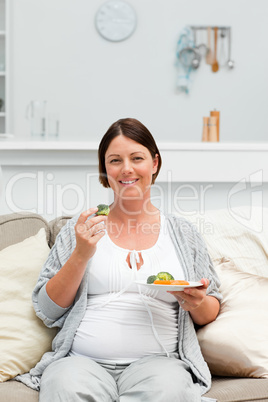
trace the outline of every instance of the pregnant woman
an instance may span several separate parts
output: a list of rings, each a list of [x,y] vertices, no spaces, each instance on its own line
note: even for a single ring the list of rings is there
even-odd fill
[[[169,401],[193,402],[201,400],[202,396],[211,386],[211,376],[200,350],[193,324],[204,325],[214,320],[218,315],[220,303],[219,282],[201,236],[187,220],[171,215],[166,215],[153,205],[151,198],[151,188],[161,168],[161,156],[154,139],[148,129],[139,121],[128,118],[119,120],[111,126],[101,140],[99,147],[99,176],[102,186],[112,189],[114,196],[108,216],[97,215],[98,208],[91,208],[70,220],[61,230],[44,266],[33,294],[34,307],[37,314],[48,327],[59,327],[59,331],[54,340],[52,352],[46,353],[36,367],[20,378],[40,391],[40,402],[78,401],[164,402]],[[201,282],[202,286],[177,292],[166,292],[145,287],[136,283],[160,272],[167,271],[176,279]]]

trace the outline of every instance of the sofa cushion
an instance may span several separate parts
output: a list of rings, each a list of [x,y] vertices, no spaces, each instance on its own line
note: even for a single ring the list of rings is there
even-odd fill
[[[50,250],[47,243],[45,229],[41,228],[37,234],[21,242],[3,249],[0,253],[0,339],[5,340],[0,343],[0,382],[5,381],[14,377],[19,374],[27,372],[37,363],[45,352],[51,349],[52,340],[56,334],[57,330],[47,328],[36,315],[32,305],[32,292],[37,280],[42,266],[47,257]]]
[[[0,250],[1,250],[11,245],[18,243],[31,236],[36,235],[41,228],[45,229],[47,237],[47,241],[51,240],[50,239],[50,231],[49,226],[47,221],[37,214],[27,213],[14,213],[0,216]]]
[[[262,276],[268,277],[268,208],[252,207],[241,206],[240,207],[218,210],[207,210],[204,214],[200,213],[190,216],[184,217],[195,224],[202,235],[207,245],[209,253],[213,261],[214,265],[218,265],[223,257],[227,257],[233,260],[236,266],[239,270]]]
[[[38,402],[39,398],[39,392],[36,391],[28,387],[22,383],[18,382],[14,380],[10,380],[0,384],[0,402]]]
[[[256,401],[256,402],[268,400],[268,379],[246,378],[240,378],[218,377],[213,377],[212,386],[210,391],[204,395],[207,397],[214,398],[218,400],[218,402],[250,402]]]
[[[49,222],[50,237],[49,246],[52,247],[55,242],[57,236],[62,227],[64,226],[71,217],[69,216],[63,216],[61,217],[55,218],[55,219]]]
[[[243,272],[237,270],[233,262],[230,261],[215,267],[221,282],[220,290],[223,296],[223,300],[221,304],[220,312],[216,320],[198,330],[198,338],[204,357],[208,364],[212,374],[224,376],[251,377],[257,377],[268,378],[268,312],[267,308],[268,302],[268,278],[258,276]]]

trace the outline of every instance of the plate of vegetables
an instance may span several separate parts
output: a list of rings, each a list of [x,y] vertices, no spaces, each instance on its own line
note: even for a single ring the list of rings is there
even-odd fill
[[[136,281],[136,283],[140,285],[145,286],[148,288],[167,291],[182,291],[186,288],[190,288],[202,286],[204,285],[200,282],[197,282],[181,280],[175,280],[173,276],[170,273],[166,272],[160,272],[156,275],[152,275],[147,278],[147,280],[141,281]]]

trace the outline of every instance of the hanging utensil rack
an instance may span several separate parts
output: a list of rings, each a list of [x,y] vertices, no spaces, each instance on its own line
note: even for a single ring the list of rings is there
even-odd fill
[[[209,26],[211,25],[205,26],[201,26],[195,25],[197,26],[191,26],[189,27],[193,30],[207,30],[209,28],[213,29],[217,28],[219,30],[229,30],[232,28],[229,26]]]
[[[231,32],[231,26],[222,25],[222,26],[199,25],[198,25],[193,25],[189,27],[193,30],[195,44],[197,44],[197,32],[200,31],[205,31],[209,32],[211,31],[218,32],[223,36],[221,37],[226,38],[227,41],[228,39],[227,47],[228,45],[228,60],[226,60],[226,64],[227,68],[232,69],[234,68],[234,62],[231,58],[231,37],[232,39]],[[209,49],[212,51],[213,53],[213,49]]]

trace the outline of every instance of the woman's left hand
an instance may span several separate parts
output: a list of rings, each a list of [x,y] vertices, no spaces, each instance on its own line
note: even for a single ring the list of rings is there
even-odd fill
[[[172,294],[178,301],[181,307],[186,311],[191,311],[197,309],[202,304],[206,297],[206,291],[208,287],[210,282],[207,278],[202,278],[200,282],[204,285],[199,287],[193,288],[187,288],[183,290],[185,291],[168,291],[168,293]]]

